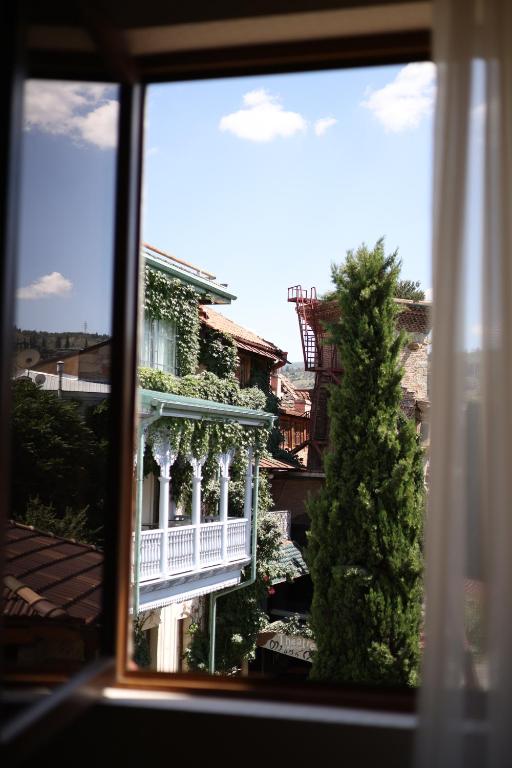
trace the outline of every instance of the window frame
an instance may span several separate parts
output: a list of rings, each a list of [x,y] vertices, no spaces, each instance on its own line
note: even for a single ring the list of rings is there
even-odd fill
[[[176,350],[177,332],[176,323],[171,320],[150,318],[145,312],[143,326],[143,351],[141,365],[159,370],[165,373],[169,373],[176,375],[177,371],[176,360]],[[165,347],[164,358],[167,356],[171,358],[171,365],[166,365],[158,362],[158,358],[159,340],[162,340]],[[146,352],[146,343],[149,348]]]
[[[2,131],[0,152],[10,161],[2,186],[2,215],[6,225],[2,245],[4,252],[0,285],[4,297],[0,346],[4,362],[4,374],[0,382],[1,407],[5,416],[9,409],[9,388],[10,332],[14,306],[13,290],[16,259],[15,239],[21,115],[20,95],[24,77],[112,81],[119,84],[120,105],[116,192],[112,354],[112,412],[113,434],[109,496],[113,513],[105,530],[104,621],[101,644],[102,656],[41,703],[33,707],[12,725],[11,742],[19,745],[28,729],[37,730],[48,718],[57,724],[69,701],[76,701],[86,686],[101,689],[108,679],[120,688],[140,688],[230,697],[335,706],[363,708],[392,712],[412,712],[416,708],[414,691],[331,687],[323,685],[283,685],[273,680],[207,678],[199,675],[132,671],[127,656],[131,521],[124,511],[131,508],[132,492],[131,474],[135,424],[138,299],[138,278],[140,270],[140,212],[145,84],[160,82],[407,63],[431,58],[429,28],[310,40],[305,26],[300,40],[284,43],[256,43],[210,47],[194,47],[189,51],[129,57],[122,36],[105,26],[103,38],[95,36],[100,55],[73,51],[30,50],[26,67],[21,63],[25,49],[20,38],[25,28],[13,9],[7,10],[9,24],[5,28],[11,65],[4,70],[5,100],[10,108]],[[8,466],[8,445],[4,435],[0,440],[2,467]],[[7,510],[5,474],[0,491]],[[294,3],[284,3],[291,18]],[[93,19],[89,28],[98,31],[98,22]],[[114,56],[107,55],[113,40]],[[198,29],[204,20],[197,18]]]

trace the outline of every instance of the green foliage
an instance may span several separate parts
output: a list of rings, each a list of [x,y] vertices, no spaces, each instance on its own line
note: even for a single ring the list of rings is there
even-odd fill
[[[421,301],[425,300],[425,293],[420,287],[420,281],[402,280],[398,280],[394,292],[394,298],[405,299],[416,301]]]
[[[279,550],[281,538],[280,530],[274,518],[267,512],[270,502],[266,478],[260,475],[259,514],[257,536],[257,570],[255,583],[219,598],[217,605],[216,640],[216,671],[221,674],[230,675],[238,674],[244,662],[254,659],[258,634],[268,623],[268,618],[263,608],[268,593],[272,591],[272,581],[289,575],[283,569],[279,560]],[[195,625],[192,634],[192,641],[186,652],[187,661],[191,669],[197,671],[207,671],[209,658],[209,634],[206,628]],[[247,567],[243,579],[249,579],[249,567]]]
[[[304,362],[300,361],[301,362],[289,362],[283,367],[282,371],[297,389],[313,389],[315,381],[315,373],[311,371],[305,371]]]
[[[186,510],[191,502],[191,467],[184,457],[191,453],[196,456],[209,455],[203,469],[203,499],[205,507],[216,508],[219,492],[217,454],[233,447],[236,451],[231,471],[229,488],[230,514],[242,515],[245,483],[246,448],[250,446],[259,454],[265,450],[269,431],[267,427],[247,428],[235,423],[209,422],[187,419],[161,418],[149,429],[148,440],[150,444],[154,432],[167,428],[173,449],[181,455],[173,467],[173,492],[175,497]],[[223,379],[209,372],[186,376],[181,378],[149,368],[140,368],[139,373],[139,383],[145,389],[164,392],[259,410],[263,410],[265,403],[265,395],[257,387],[241,389],[235,377]],[[145,474],[156,469],[148,446],[145,457]]]
[[[98,539],[99,530],[91,531],[86,508],[77,510],[67,507],[61,517],[58,516],[52,504],[46,505],[37,497],[30,499],[24,513],[18,518],[18,522],[31,526],[40,531],[47,533],[52,533],[57,536],[86,544],[95,544]]]
[[[303,637],[309,639],[314,639],[314,635],[308,621],[303,618],[300,614],[295,613],[291,616],[283,620],[271,622],[264,628],[267,630],[282,633],[289,636]]]
[[[235,377],[221,378],[210,372],[203,372],[199,374],[180,377],[151,368],[140,368],[138,373],[140,386],[145,389],[160,392],[165,392],[181,396],[208,400],[260,410],[265,409],[265,396],[255,387],[241,389]]]
[[[146,616],[144,614],[140,614],[133,619],[132,629],[133,633],[133,659],[139,668],[148,668],[150,665],[150,652],[148,638],[145,629]]]
[[[320,495],[307,506],[312,521],[306,556],[314,586],[311,621],[317,644],[311,677],[331,681],[413,685],[417,682],[422,591],[422,562],[421,545],[424,493],[422,455],[412,422],[402,417],[399,355],[405,337],[395,331],[396,305],[394,301],[399,270],[396,254],[386,257],[382,239],[372,251],[363,246],[355,252],[349,251],[344,265],[332,269],[341,318],[330,330],[334,341],[338,345],[345,372],[339,386],[332,388],[329,405],[330,423],[330,450],[325,458],[326,483]]]
[[[83,417],[76,402],[57,398],[54,393],[42,390],[31,381],[20,379],[13,382],[12,435],[12,448],[13,466],[11,492],[11,513],[14,519],[20,520],[24,518],[32,500],[37,499],[42,506],[53,510],[53,514],[59,519],[65,518],[68,508],[76,511],[87,509],[90,532],[88,540],[94,539],[102,523],[105,465],[108,446],[105,438],[99,439]]]
[[[235,375],[238,363],[237,347],[232,337],[208,326],[203,325],[201,329],[200,338],[200,342],[199,363],[203,365],[207,370],[215,374],[221,378],[227,378]]]
[[[195,373],[198,365],[199,353],[199,336],[198,293],[190,286],[177,279],[170,278],[162,272],[145,266],[145,290],[144,307],[146,313],[151,319],[172,321],[176,326],[177,371],[180,376]]]

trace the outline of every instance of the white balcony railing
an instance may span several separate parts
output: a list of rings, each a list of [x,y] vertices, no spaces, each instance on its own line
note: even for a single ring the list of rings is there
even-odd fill
[[[167,530],[157,529],[142,531],[140,537],[140,582],[164,578],[197,570],[194,564],[199,563],[199,570],[245,559],[248,551],[248,520],[241,518],[227,519],[225,524],[221,522],[204,523],[199,525],[199,537],[196,537],[196,525],[178,525]],[[163,537],[167,533],[167,566],[162,568],[162,551]],[[223,537],[226,537],[226,558],[222,557],[223,547]],[[195,541],[199,541],[199,553],[195,552]]]

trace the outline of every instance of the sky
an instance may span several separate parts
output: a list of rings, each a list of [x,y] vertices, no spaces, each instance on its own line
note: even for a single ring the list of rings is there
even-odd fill
[[[323,292],[331,287],[331,264],[343,262],[347,250],[384,238],[387,251],[398,249],[404,279],[419,280],[426,291],[431,289],[431,216],[432,116],[435,93],[435,70],[431,63],[411,65],[204,81],[149,86],[147,100],[142,228],[143,240],[214,273],[238,298],[221,312],[287,351],[289,360],[301,360],[300,340],[294,306],[287,303],[287,287],[297,284]],[[18,325],[49,330],[80,330],[87,321],[89,331],[109,332],[112,255],[112,216],[117,108],[114,88],[53,83],[28,83],[20,240],[22,263],[18,280]]]

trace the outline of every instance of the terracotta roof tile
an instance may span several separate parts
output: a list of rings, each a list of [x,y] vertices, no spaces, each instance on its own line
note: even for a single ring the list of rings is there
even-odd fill
[[[264,469],[287,470],[297,470],[296,466],[290,463],[282,461],[272,458],[260,458],[259,464],[260,468]]]
[[[97,621],[101,610],[101,595],[103,564],[103,553],[94,547],[39,531],[10,520],[6,531],[5,554],[5,573],[15,580],[5,585],[7,601],[3,609],[11,611],[10,615],[21,615],[23,608],[18,602],[26,596],[35,611],[38,599],[43,601],[42,608],[51,612],[50,606],[65,611],[68,616],[90,623]],[[20,585],[17,592],[14,588],[15,581]],[[24,615],[32,615],[26,608]]]

